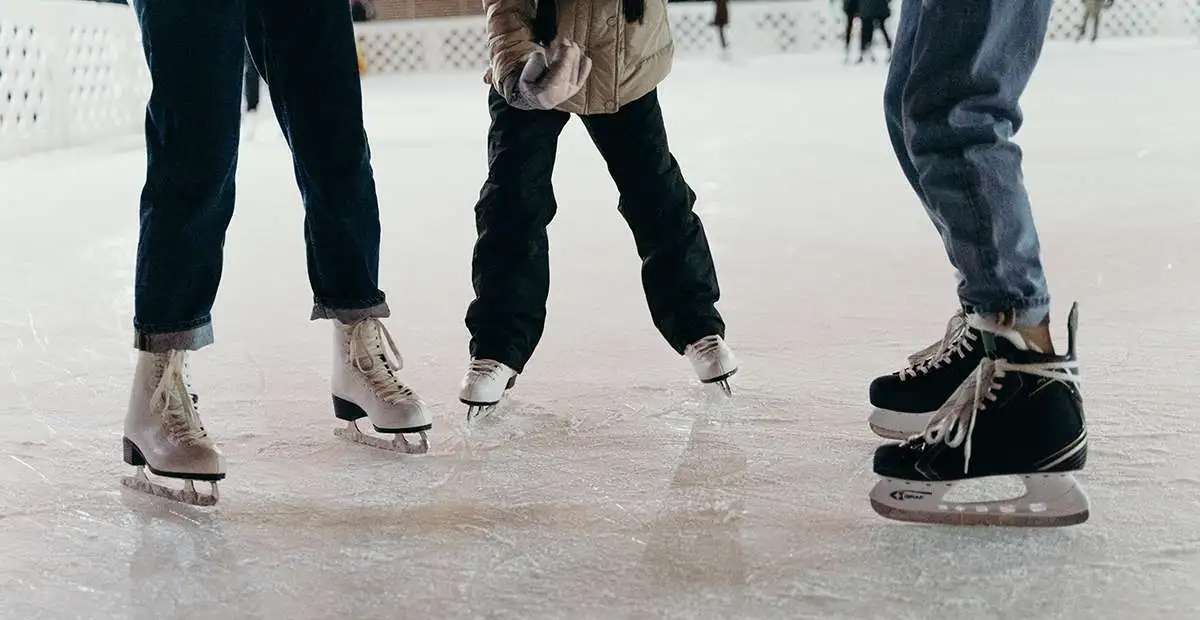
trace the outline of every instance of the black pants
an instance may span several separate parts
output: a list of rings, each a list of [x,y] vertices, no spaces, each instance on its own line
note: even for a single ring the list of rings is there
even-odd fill
[[[363,122],[360,86],[350,12],[345,0],[134,0],[153,86],[146,117],[148,168],[140,205],[140,231],[135,284],[135,324],[139,349],[195,349],[212,341],[210,313],[220,280],[225,233],[233,212],[245,51],[247,47],[269,87],[275,112],[292,151],[296,177],[303,196],[309,277],[315,300],[313,316],[352,320],[366,316],[387,316],[384,295],[377,287],[380,235],[377,200]]]
[[[877,28],[882,35],[886,43],[887,48],[891,50],[893,46],[891,38],[887,30],[885,20],[880,18],[861,18],[861,50],[864,55],[872,46],[874,38],[874,32]]]
[[[467,312],[466,324],[471,333],[471,357],[498,360],[521,372],[543,335],[549,282],[547,227],[558,208],[551,183],[559,136],[571,115],[557,111],[524,111],[511,107],[493,90],[488,98],[492,122],[488,140],[489,174],[475,209],[478,236],[472,262],[475,297]],[[611,115],[582,116],[583,123],[604,159],[620,193],[618,209],[631,229],[642,264],[643,286],[655,325],[675,350],[682,353],[687,345],[707,335],[724,334],[724,324],[715,306],[720,294],[713,261],[701,221],[692,209],[696,198],[670,152],[657,95],[654,91]]]
[[[247,111],[256,111],[260,102],[260,86],[261,78],[256,67],[254,66],[252,57],[248,50],[245,57],[244,80],[244,95]]]

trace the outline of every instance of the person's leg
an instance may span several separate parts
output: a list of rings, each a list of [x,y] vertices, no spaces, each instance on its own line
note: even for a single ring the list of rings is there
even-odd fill
[[[140,228],[135,281],[135,347],[145,351],[194,350],[212,342],[211,311],[221,275],[223,239],[234,208],[234,181],[239,133],[243,58],[242,2],[234,0],[215,4],[202,0],[136,0],[134,4],[153,86],[146,113],[147,176],[140,203]]]
[[[466,324],[471,334],[470,351],[472,358],[496,360],[521,373],[541,338],[546,315],[545,305],[549,288],[548,241],[546,230],[556,211],[552,180],[559,135],[570,117],[566,113],[555,111],[524,111],[511,106],[493,89],[489,95],[489,108],[492,121],[488,137],[488,176],[475,207],[477,238],[472,259],[472,278],[475,294],[466,314]]]
[[[884,94],[884,107],[886,124],[893,149],[904,174],[923,204],[926,202],[919,180],[917,171],[908,150],[904,132],[903,109],[903,95],[911,69],[913,57],[913,44],[920,19],[920,0],[904,0],[900,19],[896,35],[895,47]]]
[[[335,318],[346,324],[390,315],[384,294],[378,287],[380,230],[379,213],[368,144],[363,125],[362,101],[352,24],[348,7],[342,0],[311,0],[300,4],[289,0],[246,0],[247,44],[269,88],[276,115],[293,153],[295,173],[304,200],[308,267],[314,298],[313,318]]]
[[[248,50],[245,55],[244,82],[244,96],[246,103],[246,111],[251,112],[256,111],[260,102],[260,85],[261,79],[252,57]]]
[[[714,263],[700,218],[692,211],[696,197],[684,179],[678,164],[670,152],[656,90],[627,105],[614,114],[587,116],[582,119],[590,135],[606,162],[620,193],[619,210],[633,232],[638,253],[642,260],[642,280],[654,323],[673,348],[682,353],[689,344],[709,335],[724,336],[725,324],[715,307],[720,295]]]
[[[875,20],[871,18],[860,18],[861,35],[860,52],[860,62],[864,60],[867,54],[871,52],[875,24]]]
[[[890,53],[892,52],[894,45],[891,37],[888,31],[886,21],[885,19],[880,19],[878,25],[879,30],[885,41],[886,46]]]
[[[1091,40],[1094,43],[1098,38],[1101,18],[1103,10],[1098,3],[1093,10],[1092,20],[1093,18],[1093,30]]]
[[[1018,101],[1036,65],[1046,33],[1052,0],[912,1],[905,7],[921,12],[912,43],[912,66],[902,94],[902,118],[906,145],[917,172],[927,210],[943,235],[949,258],[961,276],[958,293],[963,304],[973,312],[1024,328],[1039,326],[1048,316],[1049,296],[1040,259],[1040,246],[1022,176],[1020,148],[1010,140],[1023,122]]]
[[[846,24],[844,36],[845,49],[847,58],[849,57],[851,48],[854,22],[855,17],[853,13],[847,10],[845,13]]]

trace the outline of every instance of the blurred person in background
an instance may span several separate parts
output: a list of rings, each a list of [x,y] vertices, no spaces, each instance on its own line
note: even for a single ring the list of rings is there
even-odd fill
[[[522,372],[543,335],[550,281],[547,228],[558,209],[552,181],[560,134],[573,115],[578,115],[605,162],[619,192],[618,210],[630,227],[642,265],[643,288],[655,326],[676,352],[688,358],[700,382],[718,384],[728,393],[728,378],[738,369],[732,352],[724,340],[725,324],[715,305],[720,296],[715,266],[702,222],[693,209],[696,197],[669,148],[657,88],[671,70],[674,50],[665,3],[660,0],[539,0],[484,0],[490,62],[488,99],[491,122],[488,138],[488,174],[475,207],[477,237],[471,266],[475,296],[466,313],[471,361],[461,385],[460,400],[468,406],[468,416],[496,405]]]
[[[729,59],[728,44],[726,34],[726,29],[730,22],[729,13],[729,0],[715,0],[715,13],[713,22],[713,26],[716,27],[722,52],[722,59]]]
[[[860,9],[860,0],[842,0],[842,6],[845,17],[845,22],[844,43],[845,51],[844,62],[848,64],[850,62],[853,37],[853,30],[855,21],[859,19]]]
[[[255,65],[248,48],[247,49],[244,62],[244,88],[245,112],[242,122],[242,136],[244,140],[253,140],[256,132],[258,121],[258,116],[257,112],[261,97],[260,96],[261,77]]]
[[[365,416],[379,432],[423,434],[431,425],[430,413],[419,397],[401,382],[399,352],[381,320],[391,313],[379,285],[380,219],[364,119],[350,10],[345,0],[134,0],[152,85],[145,121],[147,172],[142,194],[134,292],[134,346],[139,352],[125,423],[124,460],[139,472],[123,482],[129,487],[191,503],[215,503],[217,481],[225,476],[225,459],[200,419],[188,361],[190,353],[214,342],[211,313],[222,274],[224,242],[233,211],[246,49],[267,83],[278,120],[290,148],[305,213],[304,224],[309,280],[313,296],[310,319],[331,319],[333,415],[352,424]],[[187,481],[182,492],[154,483],[145,477],[145,468],[158,475]],[[213,494],[200,497],[192,485],[194,479],[213,483]],[[270,342],[273,316],[259,316],[265,344]],[[337,429],[350,440],[361,441],[360,435]]]
[[[1089,22],[1092,24],[1092,33],[1090,41],[1094,43],[1098,39],[1102,12],[1111,8],[1114,4],[1114,0],[1082,0],[1085,8],[1083,21],[1080,27],[1079,33],[1076,41],[1080,41],[1086,36]]]
[[[868,57],[873,64],[876,60],[873,49],[874,34],[877,29],[884,39],[889,52],[889,61],[891,56],[892,42],[886,26],[886,21],[891,15],[890,0],[858,0],[861,26],[861,48],[858,62],[863,63]]]

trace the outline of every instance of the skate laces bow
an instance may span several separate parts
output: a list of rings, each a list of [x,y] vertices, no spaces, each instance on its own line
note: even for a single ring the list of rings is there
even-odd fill
[[[378,396],[386,402],[395,403],[413,396],[413,392],[401,382],[395,373],[403,367],[403,360],[394,341],[380,320],[372,317],[359,322],[352,328],[349,354],[354,366],[367,377],[375,389]],[[364,367],[364,359],[373,360],[370,367]],[[393,354],[388,357],[388,349]],[[380,362],[375,362],[376,357]]]
[[[167,356],[167,361],[157,386],[151,397],[151,403],[161,406],[161,414],[169,437],[181,445],[191,446],[208,436],[200,421],[195,398],[192,394],[187,376],[186,354],[182,351],[171,351]]]
[[[1018,372],[1076,385],[1080,383],[1077,360],[1016,364],[1002,358],[998,359],[984,358],[972,374],[934,415],[923,433],[911,437],[908,443],[921,440],[930,445],[942,442],[951,448],[964,447],[964,474],[968,473],[972,450],[971,438],[979,415],[989,404],[998,400],[997,392],[1002,386],[1000,381],[1010,372]]]
[[[963,356],[965,352],[974,350],[971,341],[975,340],[975,336],[970,330],[969,325],[965,312],[961,309],[952,316],[947,325],[945,334],[942,339],[908,357],[908,366],[900,371],[899,375],[901,380],[924,374],[949,362],[953,355]]]

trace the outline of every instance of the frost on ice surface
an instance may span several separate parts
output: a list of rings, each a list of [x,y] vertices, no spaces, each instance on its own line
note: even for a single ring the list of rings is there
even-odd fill
[[[122,490],[121,425],[132,369],[132,273],[143,157],[136,139],[0,162],[0,617],[371,618],[473,616],[502,617],[1195,617],[1200,600],[1200,418],[1195,410],[1200,269],[1195,242],[1200,226],[1200,138],[1191,121],[1200,97],[1197,45],[1117,42],[1092,48],[1051,44],[1030,89],[1021,139],[1058,317],[1081,300],[1080,350],[1092,448],[1082,482],[1093,500],[1091,521],[1059,530],[971,529],[906,525],[882,520],[868,506],[874,438],[865,424],[867,383],[940,334],[956,300],[941,245],[890,155],[879,107],[883,68],[844,69],[832,55],[768,58],[735,65],[683,61],[661,92],[673,148],[694,188],[719,269],[730,342],[742,362],[730,402],[695,384],[689,367],[660,341],[644,308],[636,253],[602,162],[577,121],[564,133],[555,182],[560,206],[551,234],[553,289],[544,344],[500,410],[467,427],[455,394],[468,357],[461,317],[469,300],[473,205],[484,176],[485,95],[474,74],[367,79],[367,110],[384,227],[382,282],[394,313],[387,323],[406,359],[405,378],[435,410],[430,453],[416,457],[338,441],[327,389],[329,324],[310,322],[300,206],[287,149],[267,122],[242,150],[237,213],[228,236],[223,286],[215,309],[217,345],[194,356],[193,380],[206,405],[205,424],[229,457],[219,505],[205,510]]]

